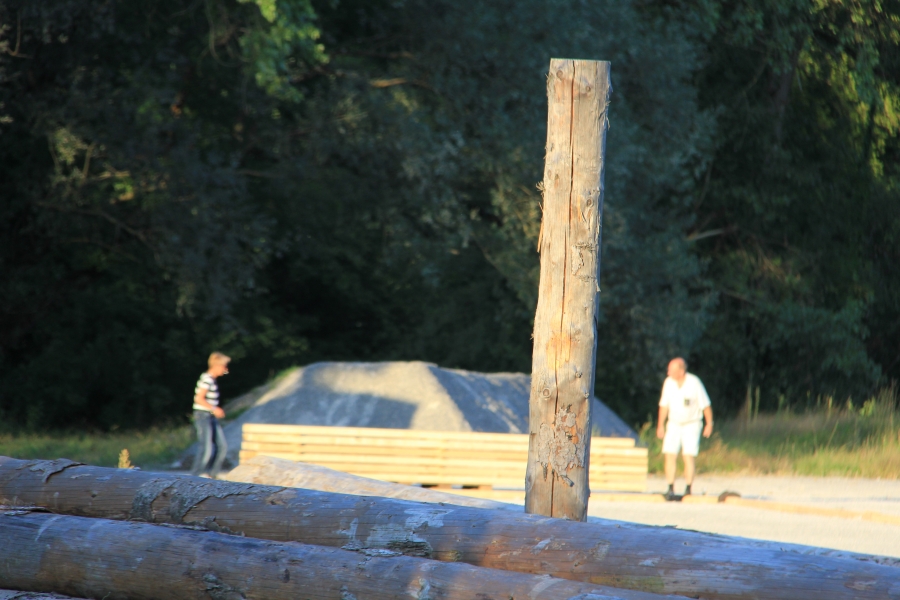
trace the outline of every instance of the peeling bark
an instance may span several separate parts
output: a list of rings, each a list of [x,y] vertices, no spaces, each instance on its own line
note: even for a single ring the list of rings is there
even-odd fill
[[[411,553],[435,559],[642,590],[707,598],[792,600],[801,599],[900,599],[900,568],[876,564],[875,557],[795,545],[755,541],[674,529],[627,524],[613,521],[582,523],[510,512],[276,487],[217,482],[214,488],[204,487],[210,480],[188,477],[165,477],[140,471],[74,466],[44,482],[42,474],[28,468],[37,463],[0,457],[0,505],[37,505],[58,513],[120,519],[131,518],[136,496],[142,496],[139,506],[146,506],[149,494],[151,510],[134,516],[153,522],[226,531],[249,537],[347,548],[361,553],[380,550]],[[191,481],[206,491],[201,494],[191,493],[188,501],[178,495]],[[161,479],[179,482],[179,488],[159,489]],[[879,582],[872,589],[854,590],[868,580]]]
[[[78,599],[54,593],[47,593],[27,592],[12,590],[0,590],[0,600],[85,600],[83,599]]]
[[[587,594],[600,600],[661,600],[663,596],[610,588],[600,585],[395,555],[367,555],[334,548],[235,537],[211,532],[161,527],[148,524],[34,513],[0,517],[0,586],[35,592],[55,592],[107,600],[277,600],[354,598],[389,599],[408,597],[436,600],[469,600],[473,598],[504,600],[561,600]]]

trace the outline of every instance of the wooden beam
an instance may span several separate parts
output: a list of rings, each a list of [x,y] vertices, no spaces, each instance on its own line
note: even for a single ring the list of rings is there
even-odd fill
[[[846,553],[846,558],[832,557],[836,551],[610,521],[583,523],[508,512],[270,486],[253,485],[137,471],[84,466],[68,461],[26,461],[0,457],[0,504],[29,504],[45,507],[55,513],[198,526],[257,538],[359,549],[388,549],[430,558],[649,591],[715,599],[828,600],[900,600],[900,569],[870,562],[871,557]]]
[[[471,507],[521,512],[520,507],[506,503],[476,498],[470,498],[432,489],[396,484],[357,476],[316,465],[263,456],[259,456],[241,464],[226,475],[227,481],[300,488],[322,491],[358,495],[366,495],[433,503],[445,503]]]
[[[569,599],[585,595],[598,600],[662,600],[663,596],[609,588],[591,584],[409,557],[385,550],[371,551],[367,554],[300,544],[288,544],[189,529],[9,510],[0,519],[0,586],[39,592],[51,591],[108,600],[167,600],[171,599],[236,600],[335,600],[416,598],[436,600],[507,599]]]
[[[539,243],[541,258],[539,297],[535,316],[532,376],[529,415],[530,440],[526,479],[525,512],[584,522],[590,493],[588,476],[591,438],[590,400],[593,394],[596,353],[596,314],[599,289],[600,245],[608,97],[611,91],[608,62],[552,59],[548,76],[548,126],[543,191],[543,213]]]

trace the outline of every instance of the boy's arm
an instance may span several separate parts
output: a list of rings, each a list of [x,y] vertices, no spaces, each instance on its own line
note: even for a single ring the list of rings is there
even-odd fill
[[[207,388],[203,388],[201,387],[195,395],[194,402],[198,405],[203,407],[215,416],[220,419],[224,418],[225,414],[223,410],[219,407],[214,407],[207,402],[206,398]]]

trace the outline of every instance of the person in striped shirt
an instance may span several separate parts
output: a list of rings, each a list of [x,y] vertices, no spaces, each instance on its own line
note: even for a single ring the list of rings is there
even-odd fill
[[[216,479],[226,457],[227,446],[223,429],[219,421],[226,416],[219,404],[219,393],[216,379],[228,373],[229,357],[220,352],[213,352],[208,359],[208,370],[201,374],[195,388],[193,407],[193,420],[198,439],[198,448],[192,466],[192,473],[195,477],[207,472],[210,478]]]

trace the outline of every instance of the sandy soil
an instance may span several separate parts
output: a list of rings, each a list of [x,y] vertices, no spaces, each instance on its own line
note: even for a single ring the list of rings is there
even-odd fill
[[[613,502],[593,502],[589,508],[590,516],[758,539],[800,544],[900,558],[900,526],[861,520],[795,514],[718,504],[704,504]],[[755,498],[817,507],[840,508],[858,511],[874,511],[900,517],[900,481],[835,478],[798,477],[701,476],[696,479],[693,488],[695,494],[717,495],[726,490],[738,492],[745,498]],[[664,493],[667,484],[661,477],[650,477],[647,491]],[[683,492],[683,479],[676,483],[676,493]]]

